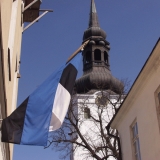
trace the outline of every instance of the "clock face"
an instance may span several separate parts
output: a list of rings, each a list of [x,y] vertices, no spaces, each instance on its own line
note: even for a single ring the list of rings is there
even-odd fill
[[[99,106],[106,106],[108,103],[109,102],[107,97],[103,96],[98,96],[95,101],[95,103]]]

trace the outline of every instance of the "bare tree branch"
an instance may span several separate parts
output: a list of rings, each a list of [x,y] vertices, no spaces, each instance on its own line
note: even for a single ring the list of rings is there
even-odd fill
[[[52,145],[54,150],[60,151],[62,159],[66,159],[70,154],[70,159],[72,160],[73,154],[76,154],[78,151],[81,155],[81,159],[88,160],[92,159],[101,160],[107,160],[110,156],[115,160],[120,160],[120,156],[119,147],[118,141],[116,137],[118,137],[118,131],[110,129],[107,131],[106,127],[115,113],[116,113],[120,105],[125,97],[126,91],[128,91],[129,84],[128,80],[123,80],[124,87],[119,93],[121,94],[116,94],[110,90],[105,91],[101,89],[96,94],[95,101],[91,100],[89,95],[84,96],[82,99],[80,95],[73,94],[68,111],[67,116],[66,114],[65,120],[62,126],[59,130],[55,131],[48,141],[48,145],[46,148],[50,147]],[[88,116],[86,120],[85,113],[88,109]],[[115,136],[109,136],[113,134]]]

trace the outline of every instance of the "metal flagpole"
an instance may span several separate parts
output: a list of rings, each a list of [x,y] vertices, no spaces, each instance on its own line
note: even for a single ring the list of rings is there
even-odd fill
[[[85,46],[89,43],[90,40],[85,41],[73,54],[68,58],[68,59],[66,63],[66,64],[72,59],[81,51],[83,50]]]

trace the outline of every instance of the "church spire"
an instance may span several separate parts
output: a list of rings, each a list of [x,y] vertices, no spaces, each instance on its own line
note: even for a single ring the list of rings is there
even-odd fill
[[[98,18],[95,4],[94,0],[91,0],[90,14],[89,24],[89,28],[92,27],[99,27]]]
[[[83,39],[83,41],[86,41],[87,39],[91,39],[89,40],[93,39],[98,38],[106,40],[104,39],[106,39],[106,35],[105,31],[101,29],[99,24],[98,17],[95,4],[94,0],[91,0],[90,14],[89,21],[89,25],[88,29],[84,32]]]
[[[89,44],[86,46],[82,53],[83,59],[83,76],[79,78],[76,82],[75,86],[77,91],[77,93],[88,93],[93,91],[102,89],[105,90],[110,90],[116,93],[118,93],[122,90],[119,89],[123,87],[123,86],[119,80],[112,76],[111,71],[110,73],[109,54],[109,49],[110,51],[109,43],[106,39],[106,35],[105,31],[102,30],[99,25],[97,13],[94,0],[91,0],[91,4],[89,22],[89,27],[88,29],[84,31],[83,40],[83,41],[90,40]]]

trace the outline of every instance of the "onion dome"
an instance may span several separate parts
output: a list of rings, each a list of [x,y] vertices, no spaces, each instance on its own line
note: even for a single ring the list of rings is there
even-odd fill
[[[77,80],[76,81],[75,88],[76,86],[76,92],[79,93],[86,93],[90,91],[91,90],[108,90],[108,89],[120,95],[123,90],[124,86],[122,82],[116,78],[112,76],[111,72],[107,70],[103,67],[98,67],[100,68],[95,68],[90,72],[86,74],[85,74],[80,78]]]
[[[106,39],[106,35],[105,31],[101,29],[98,22],[98,18],[96,9],[95,5],[94,0],[91,0],[90,16],[89,21],[89,27],[84,33],[83,37],[83,41],[87,40],[85,39],[93,38],[97,37]]]

